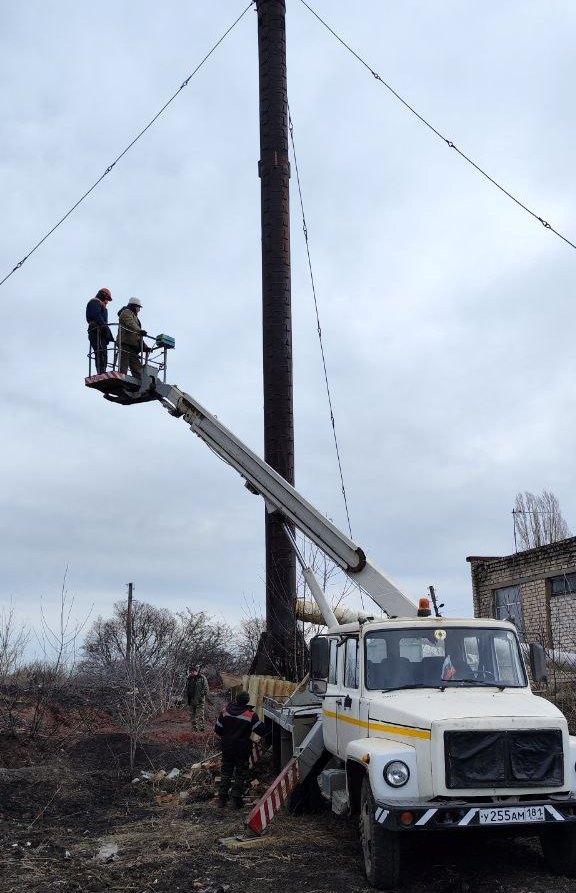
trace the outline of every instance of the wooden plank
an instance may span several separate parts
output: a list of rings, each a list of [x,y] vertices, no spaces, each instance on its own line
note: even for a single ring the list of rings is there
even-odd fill
[[[274,837],[270,835],[260,836],[255,837],[249,836],[238,836],[219,839],[220,844],[226,848],[231,850],[246,849],[251,849],[272,844],[276,842]]]

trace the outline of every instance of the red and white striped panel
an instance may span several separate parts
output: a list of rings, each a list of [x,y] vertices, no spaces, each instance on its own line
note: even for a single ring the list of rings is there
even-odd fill
[[[88,383],[93,383],[109,379],[119,379],[124,380],[126,376],[122,373],[112,371],[86,377],[85,382]]]
[[[246,824],[255,834],[262,834],[274,816],[286,803],[290,795],[298,783],[298,766],[297,761],[294,757],[288,763],[249,814]]]

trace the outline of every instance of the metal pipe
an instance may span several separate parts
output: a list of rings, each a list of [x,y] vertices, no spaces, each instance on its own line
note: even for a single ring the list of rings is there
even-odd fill
[[[292,546],[295,555],[301,566],[303,575],[320,610],[327,626],[332,627],[340,624],[326,597],[311,568],[307,566],[304,557],[298,548],[296,540],[294,535],[288,524],[284,523],[283,528],[286,535]]]

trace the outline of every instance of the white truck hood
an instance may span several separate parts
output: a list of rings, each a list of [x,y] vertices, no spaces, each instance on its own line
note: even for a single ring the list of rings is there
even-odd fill
[[[460,688],[453,687],[443,690],[405,690],[378,694],[372,693],[369,704],[369,723],[394,723],[411,728],[431,730],[433,723],[453,720],[456,726],[471,726],[470,719],[502,720],[502,725],[509,727],[515,725],[515,719],[539,720],[539,725],[550,721],[555,728],[566,723],[563,714],[550,702],[525,690],[506,689],[502,691],[490,689]],[[371,728],[370,734],[379,733]]]
[[[476,796],[533,794],[535,789],[533,785],[520,788],[467,786],[461,791],[446,785],[445,732],[487,731],[560,730],[564,744],[564,776],[569,786],[573,773],[569,758],[570,749],[566,719],[556,707],[543,698],[533,695],[530,690],[470,688],[454,687],[443,690],[406,690],[380,693],[369,700],[368,734],[370,738],[394,741],[414,751],[418,766],[419,796],[455,796],[467,794]]]

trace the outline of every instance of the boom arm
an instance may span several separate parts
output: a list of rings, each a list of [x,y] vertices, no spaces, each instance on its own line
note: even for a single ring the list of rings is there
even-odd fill
[[[390,616],[416,616],[417,607],[387,575],[368,560],[363,550],[325,518],[273,469],[248,448],[230,431],[190,396],[176,387],[155,380],[154,392],[171,414],[184,419],[194,433],[198,436],[218,455],[244,478],[248,489],[262,496],[269,511],[277,511],[321,549]]]

